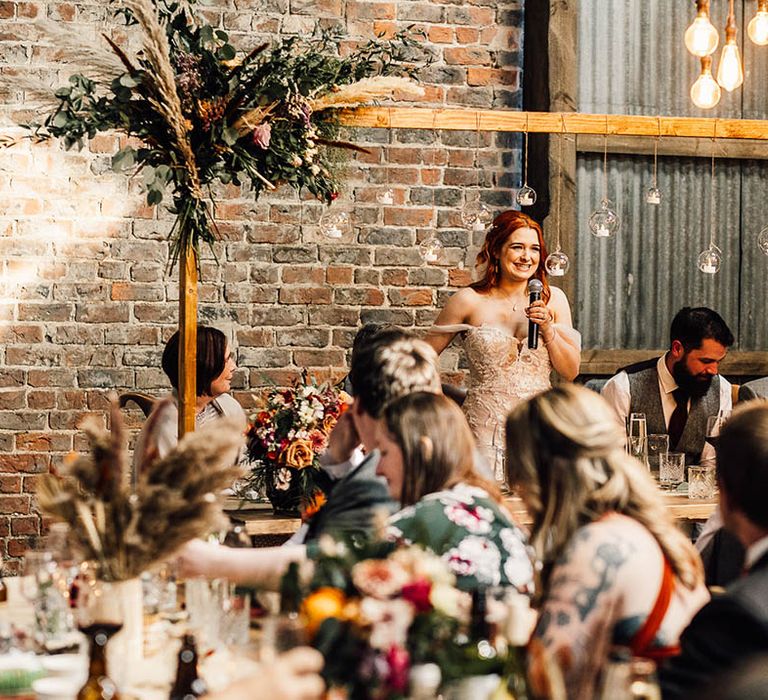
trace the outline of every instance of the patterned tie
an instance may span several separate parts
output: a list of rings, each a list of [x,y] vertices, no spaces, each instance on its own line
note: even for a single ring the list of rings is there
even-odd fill
[[[670,418],[668,427],[669,441],[670,448],[676,448],[680,440],[686,424],[688,416],[688,396],[682,388],[678,387],[673,393],[673,397],[676,403],[676,406]]]

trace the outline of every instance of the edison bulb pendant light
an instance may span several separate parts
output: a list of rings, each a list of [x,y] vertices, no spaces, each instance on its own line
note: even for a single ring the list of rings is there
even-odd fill
[[[735,39],[732,41],[728,41],[723,47],[717,73],[717,81],[721,87],[730,92],[742,85],[744,77],[742,64],[739,49]]]
[[[768,0],[758,0],[758,9],[756,15],[748,24],[748,37],[756,44],[762,46],[768,44]]]
[[[711,57],[703,57],[701,60],[701,72],[698,78],[694,83],[690,92],[691,99],[695,106],[704,109],[710,109],[714,107],[719,103],[721,95],[721,91],[720,87],[713,77],[711,71],[711,65],[712,61]]]
[[[698,5],[697,15],[693,22],[687,29],[684,36],[685,45],[689,52],[695,56],[701,57],[711,55],[717,48],[719,41],[718,32],[711,23],[709,17],[709,4],[708,0],[703,2],[699,0]]]

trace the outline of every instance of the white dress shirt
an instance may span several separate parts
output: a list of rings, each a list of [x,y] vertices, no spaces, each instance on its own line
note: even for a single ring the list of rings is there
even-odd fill
[[[747,571],[751,569],[753,565],[765,555],[768,551],[768,535],[755,542],[746,549],[744,566]]]
[[[630,391],[629,378],[626,372],[622,371],[611,378],[602,389],[601,394],[612,407],[622,428],[626,430],[626,421],[630,411],[631,395]],[[678,387],[677,382],[666,366],[666,353],[657,360],[657,370],[660,396],[665,423],[667,427],[676,406],[676,402],[673,393]],[[724,377],[720,376],[720,409],[730,411],[732,407],[732,392],[731,385]],[[702,451],[701,462],[705,464],[715,459],[714,447],[707,442]],[[691,402],[689,398],[688,407],[689,412]]]

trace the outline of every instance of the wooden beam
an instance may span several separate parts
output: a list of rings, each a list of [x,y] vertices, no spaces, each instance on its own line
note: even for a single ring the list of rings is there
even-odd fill
[[[389,128],[513,132],[552,133],[591,134],[707,138],[768,140],[768,121],[731,119],[601,114],[589,114],[574,112],[529,112],[506,110],[441,109],[414,107],[363,107],[341,112],[340,120],[343,125],[352,127]]]
[[[710,158],[712,151],[712,138],[685,138],[660,139],[658,145],[658,156]],[[716,158],[768,160],[768,145],[763,141],[750,139],[738,140],[723,140],[716,141],[715,150]],[[608,139],[607,146],[608,152],[614,154],[639,155],[653,156],[655,138],[636,136],[613,136]],[[603,153],[604,136],[580,133],[576,138],[576,151],[583,153]]]
[[[666,351],[661,349],[657,350],[592,349],[581,352],[580,374],[610,376],[622,367],[662,355]],[[726,358],[720,366],[721,373],[728,376],[742,376],[746,377],[763,376],[768,376],[768,353],[757,351],[732,351]]]
[[[178,433],[179,439],[186,433],[194,431],[195,425],[196,403],[196,358],[197,336],[197,285],[198,279],[197,258],[194,250],[189,250],[179,262],[179,370],[178,377],[179,411]]]

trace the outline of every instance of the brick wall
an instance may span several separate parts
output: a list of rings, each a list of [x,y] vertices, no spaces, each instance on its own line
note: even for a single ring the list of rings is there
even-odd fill
[[[285,190],[254,203],[246,191],[224,186],[216,193],[216,216],[223,239],[215,246],[220,265],[206,252],[200,288],[199,322],[218,326],[230,336],[237,355],[236,397],[249,407],[253,392],[270,382],[288,383],[306,366],[319,377],[342,377],[351,340],[360,322],[383,321],[416,328],[428,326],[453,289],[467,284],[481,235],[462,228],[458,211],[479,185],[483,200],[496,209],[509,208],[518,178],[518,142],[510,136],[457,132],[358,130],[349,137],[372,150],[349,163],[349,186],[334,207],[350,209],[355,227],[340,242],[324,239],[317,228],[323,207]],[[6,573],[17,570],[18,557],[41,528],[34,501],[35,480],[71,451],[85,447],[76,425],[86,414],[103,418],[108,390],[136,389],[158,394],[168,386],[158,365],[163,345],[177,323],[177,277],[165,275],[171,217],[143,205],[140,182],[111,174],[110,161],[118,137],[102,134],[83,151],[66,153],[58,145],[34,146],[26,143],[0,152],[0,534]],[[425,31],[434,62],[424,75],[426,105],[520,108],[521,0],[431,1],[279,0],[210,0],[201,4],[209,21],[228,30],[238,48],[247,49],[276,35],[311,31],[316,21],[344,27],[352,40],[415,25]],[[0,1],[0,71],[9,76],[28,70],[48,85],[60,85],[74,69],[60,63],[57,48],[43,44],[34,21],[41,18],[70,23],[95,43],[101,30],[123,40],[125,29],[110,24],[103,0],[79,2]],[[1,91],[4,122],[34,113],[22,90]],[[418,243],[434,231],[446,247],[439,263],[427,266],[419,256]],[[458,353],[448,349],[442,361],[451,378],[462,378]],[[395,190],[395,205],[381,206],[375,196],[388,185]],[[138,413],[126,413],[133,428],[141,424]]]

